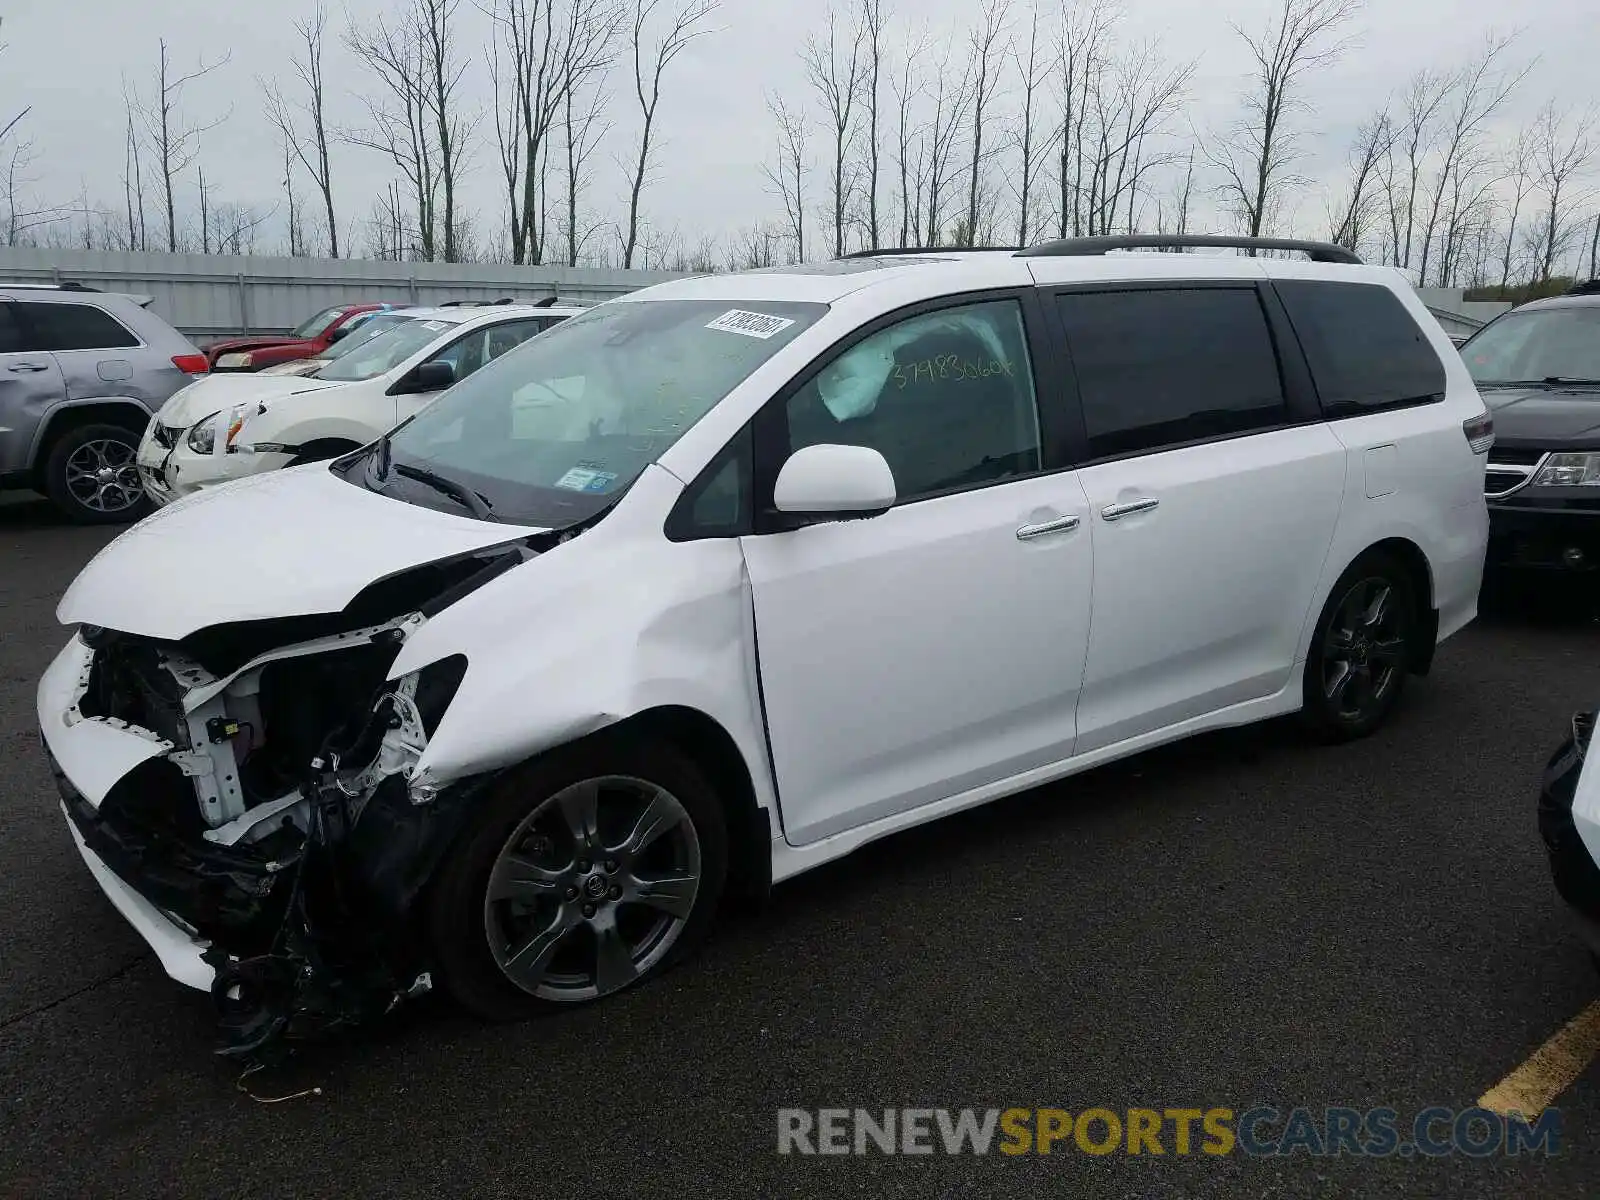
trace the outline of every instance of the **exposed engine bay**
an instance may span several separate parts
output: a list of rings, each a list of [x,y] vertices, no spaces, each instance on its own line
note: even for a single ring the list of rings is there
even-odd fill
[[[437,785],[416,768],[469,666],[464,655],[450,655],[395,680],[388,676],[403,643],[439,609],[538,553],[526,540],[406,572],[367,589],[341,613],[212,627],[175,643],[86,625],[78,634],[92,652],[72,719],[102,722],[153,741],[161,750],[115,782],[96,808],[56,771],[67,810],[83,841],[114,873],[206,949],[224,1056],[254,1058],[279,1039],[309,1037],[371,1018],[432,987],[412,909],[487,776]]]

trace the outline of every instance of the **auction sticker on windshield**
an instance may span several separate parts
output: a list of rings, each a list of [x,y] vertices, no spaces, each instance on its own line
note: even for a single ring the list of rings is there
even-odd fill
[[[730,310],[707,324],[706,328],[735,333],[765,340],[794,324],[794,320],[765,314],[741,310]]]
[[[554,487],[570,490],[595,493],[607,491],[617,478],[616,473],[576,467],[571,469],[555,482]]]

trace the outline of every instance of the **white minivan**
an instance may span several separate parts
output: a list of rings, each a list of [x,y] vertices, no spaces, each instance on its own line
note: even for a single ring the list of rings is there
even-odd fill
[[[434,984],[488,1018],[590,1000],[660,972],[702,937],[724,892],[763,889],[892,832],[1194,733],[1296,712],[1323,737],[1354,738],[1378,727],[1439,644],[1475,617],[1487,525],[1482,479],[1493,427],[1460,358],[1403,277],[1330,245],[1194,238],[1073,239],[1014,252],[887,252],[810,266],[676,280],[594,307],[478,371],[372,445],[335,459],[220,486],[167,507],[115,540],[82,571],[57,609],[73,636],[40,682],[37,708],[71,832],[98,882],[180,981],[214,992],[229,1053],[358,1019]],[[1131,252],[1152,243],[1304,250],[1309,259]]]

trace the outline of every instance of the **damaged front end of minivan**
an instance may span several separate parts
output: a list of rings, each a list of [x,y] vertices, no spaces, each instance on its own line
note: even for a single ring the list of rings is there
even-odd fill
[[[339,613],[220,624],[171,641],[83,625],[66,653],[63,726],[94,725],[97,740],[116,739],[110,762],[137,762],[94,799],[80,791],[45,740],[67,814],[85,850],[191,942],[210,972],[223,1056],[256,1057],[281,1038],[308,1038],[369,1019],[432,986],[417,924],[418,899],[491,774],[438,782],[418,765],[469,666],[465,655],[449,655],[394,679],[390,672],[402,647],[437,611],[539,553],[556,535],[538,535],[404,571],[367,587]]]

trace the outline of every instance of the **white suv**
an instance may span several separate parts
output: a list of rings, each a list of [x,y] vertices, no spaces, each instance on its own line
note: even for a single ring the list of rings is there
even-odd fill
[[[439,392],[530,337],[586,309],[532,304],[486,303],[407,310],[368,339],[359,330],[307,378],[285,373],[226,373],[209,376],[175,393],[147,427],[136,460],[145,491],[158,505],[220,483],[285,466],[329,459],[360,447],[416,412]]]
[[[1440,642],[1474,618],[1485,547],[1484,463],[1493,427],[1458,355],[1401,275],[1310,242],[1311,259],[1108,253],[1148,239],[1086,239],[1021,252],[883,254],[800,268],[675,280],[593,308],[470,377],[361,453],[232,485],[168,507],[101,551],[60,602],[59,619],[77,630],[39,685],[39,714],[75,839],[100,883],[180,981],[215,989],[230,1049],[363,1016],[435,981],[476,1013],[499,1017],[599,997],[660,971],[699,940],[725,890],[756,891],[907,827],[1198,732],[1299,711],[1319,734],[1350,738],[1377,727]]]

